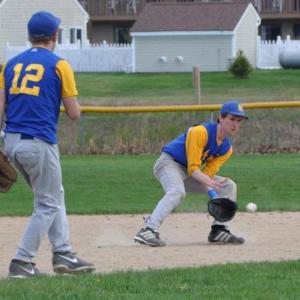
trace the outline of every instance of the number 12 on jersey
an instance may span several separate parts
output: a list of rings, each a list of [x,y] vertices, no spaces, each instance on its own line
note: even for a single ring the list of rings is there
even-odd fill
[[[28,87],[28,82],[39,82],[42,78],[44,74],[44,69],[43,65],[39,64],[31,64],[26,67],[25,72],[22,78],[21,78],[20,78],[23,68],[24,67],[22,63],[19,63],[15,65],[14,70],[14,77],[12,82],[12,86],[10,87],[9,92],[11,94],[20,94],[20,93],[34,96],[38,96],[40,91],[40,87],[33,85],[32,87]],[[18,82],[21,80],[21,82],[20,86],[18,86]],[[28,72],[31,72],[34,71],[36,72],[33,74]]]

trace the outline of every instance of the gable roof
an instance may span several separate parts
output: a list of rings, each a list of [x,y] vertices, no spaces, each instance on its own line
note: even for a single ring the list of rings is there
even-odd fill
[[[235,3],[229,2],[213,3],[208,3],[148,3],[138,17],[130,32],[145,32],[180,31],[233,31],[249,4],[250,3]]]

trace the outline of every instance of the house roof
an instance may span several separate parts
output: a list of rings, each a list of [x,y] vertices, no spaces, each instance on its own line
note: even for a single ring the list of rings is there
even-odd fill
[[[225,2],[213,3],[208,3],[148,3],[145,7],[132,28],[130,32],[145,32],[180,31],[233,31],[249,4],[250,3],[231,3]]]

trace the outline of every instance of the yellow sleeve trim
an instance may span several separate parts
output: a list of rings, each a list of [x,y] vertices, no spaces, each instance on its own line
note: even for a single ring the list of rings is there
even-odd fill
[[[72,70],[70,65],[64,60],[59,60],[56,66],[56,72],[60,79],[61,79],[62,85],[62,93],[61,97],[63,98],[77,96],[78,94],[75,81],[74,74]]]
[[[3,89],[4,91],[5,87],[5,82],[4,73],[5,65],[3,65],[0,73],[0,89]]]
[[[204,173],[210,177],[211,177],[215,176],[218,172],[220,168],[231,156],[233,152],[232,146],[226,154],[214,158],[210,161],[208,161],[205,167],[202,171]]]
[[[206,129],[203,125],[200,125],[189,128],[187,135],[186,142],[186,152],[188,165],[187,170],[189,175],[191,175],[195,170],[200,168],[201,164],[201,159],[203,152],[208,140],[208,134]]]

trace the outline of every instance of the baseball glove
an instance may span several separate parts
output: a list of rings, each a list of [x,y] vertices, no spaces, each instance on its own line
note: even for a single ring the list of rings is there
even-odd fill
[[[225,222],[229,221],[233,218],[235,214],[238,209],[238,207],[237,203],[227,198],[216,198],[208,201],[208,210],[209,214],[215,218],[217,220],[221,222]]]
[[[12,185],[16,182],[17,178],[17,174],[14,168],[11,163],[8,159],[6,155],[2,152],[0,150],[0,192],[4,192],[2,193],[8,192]]]

